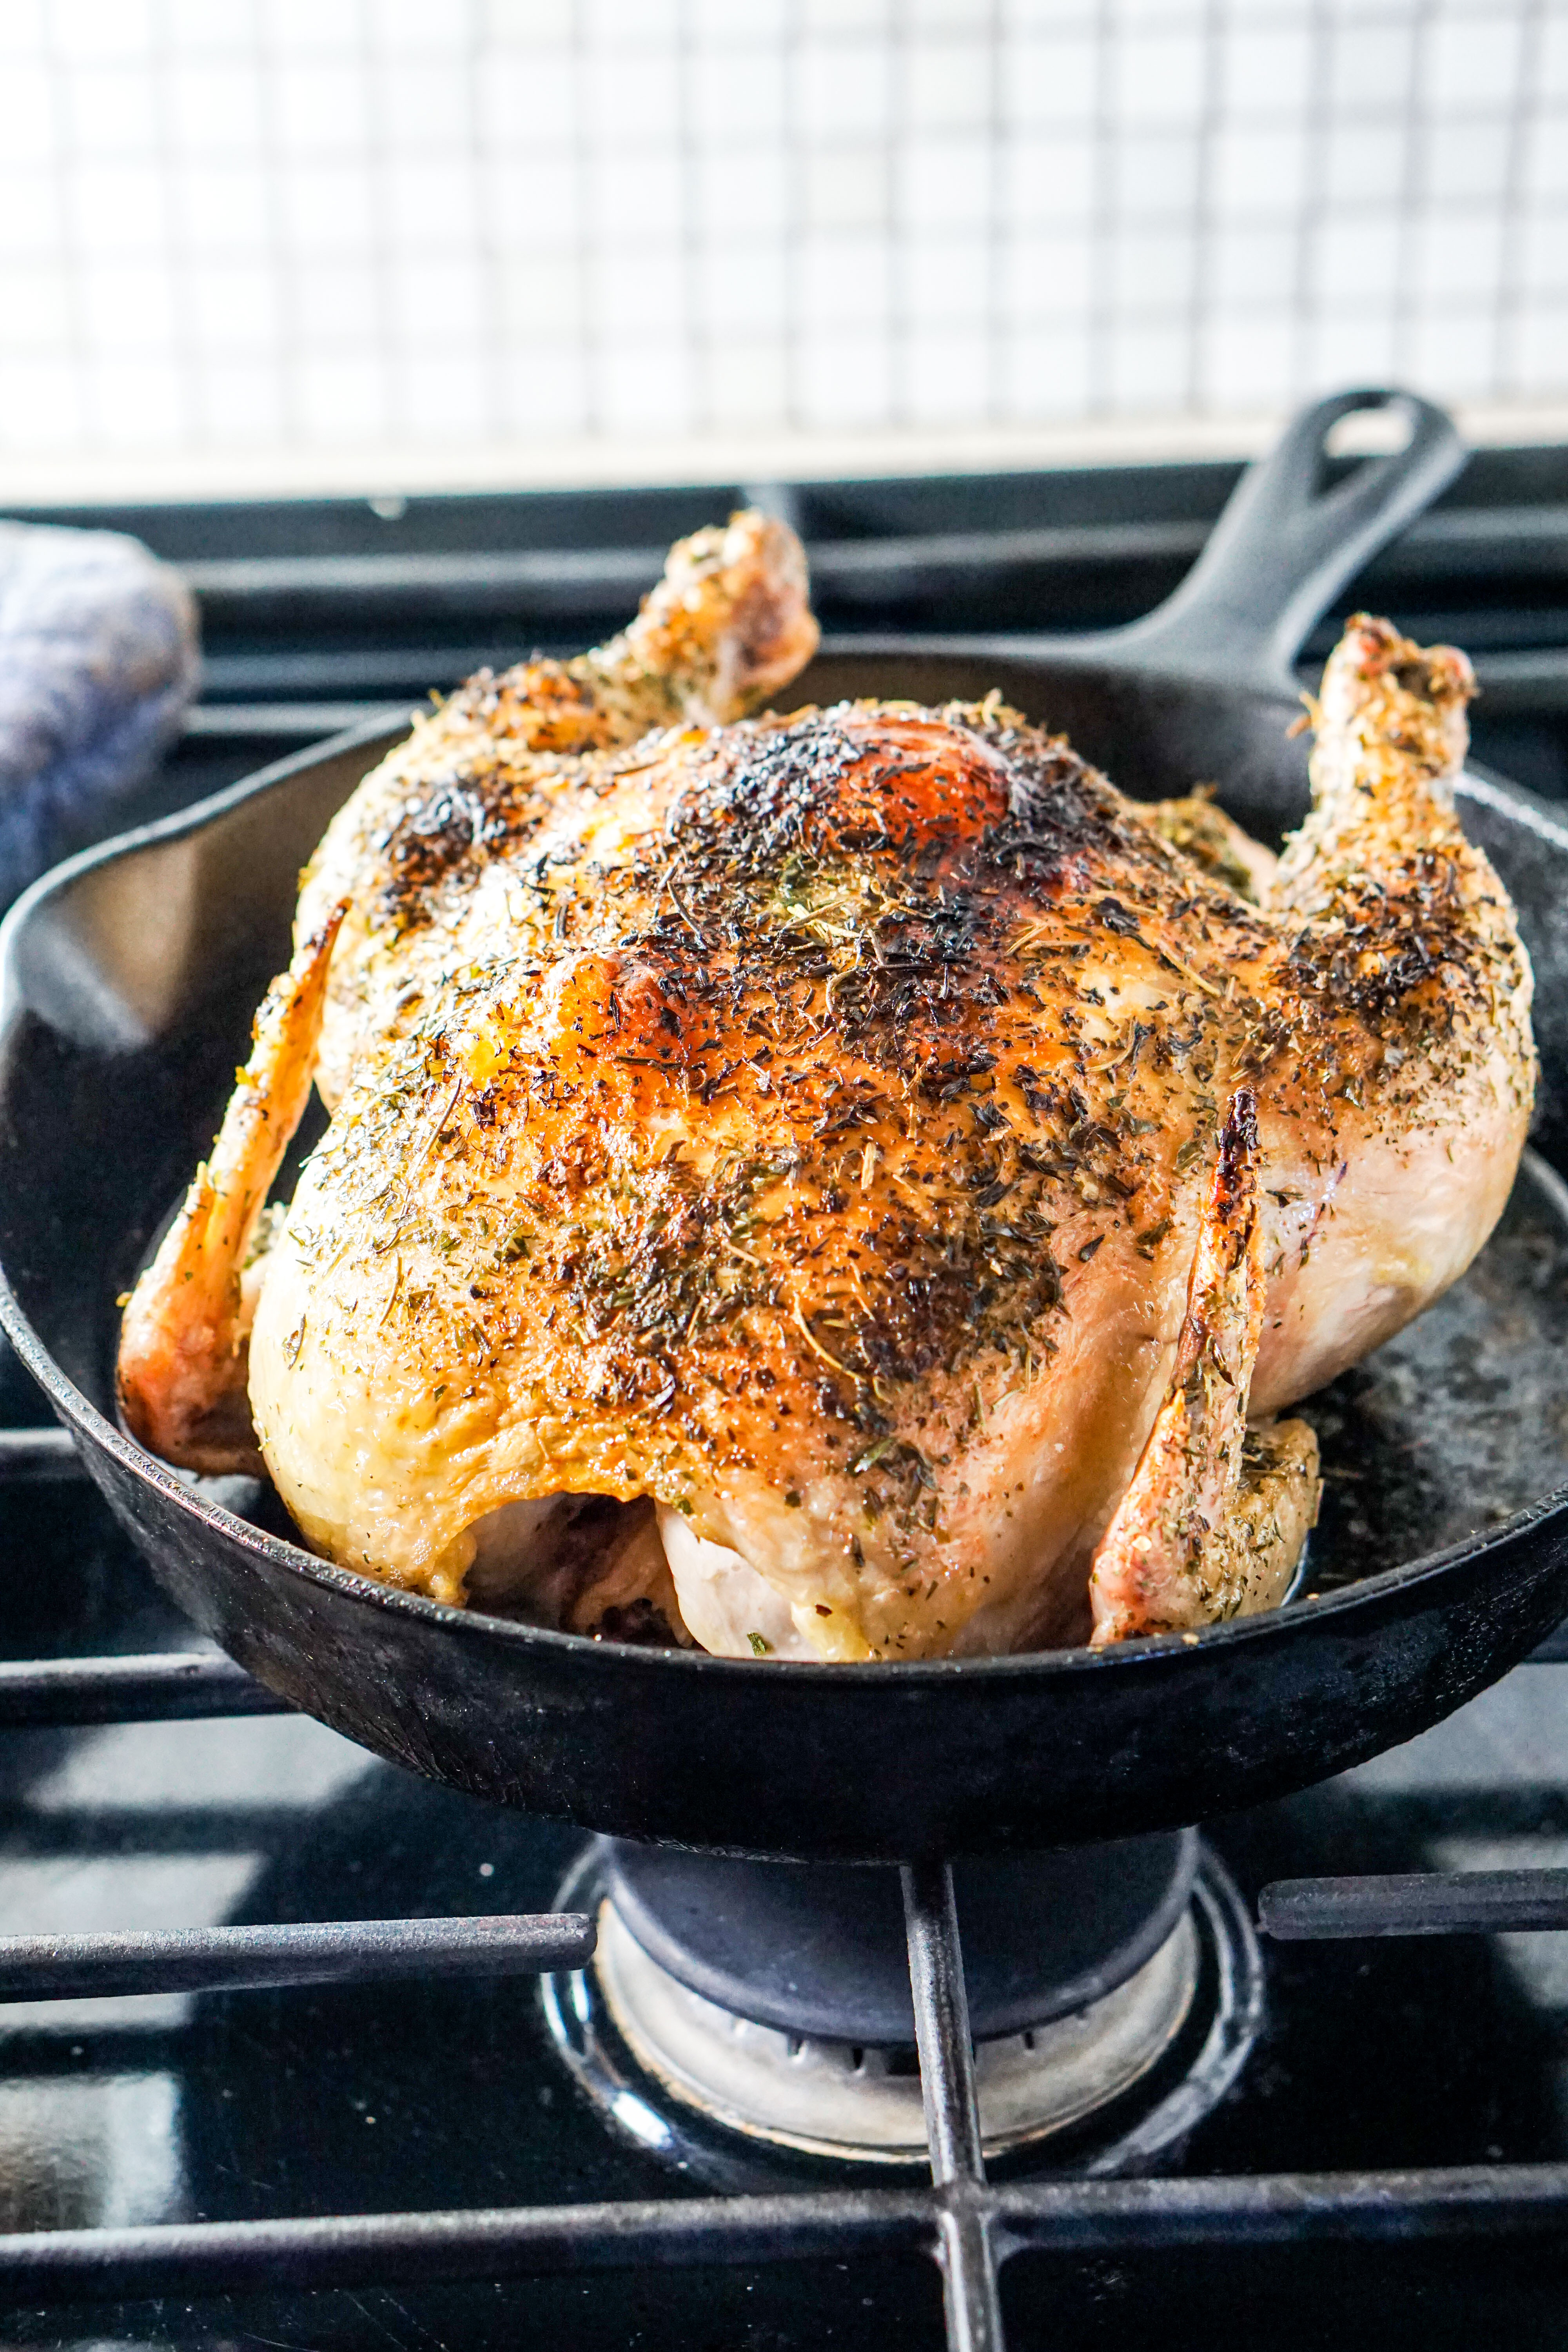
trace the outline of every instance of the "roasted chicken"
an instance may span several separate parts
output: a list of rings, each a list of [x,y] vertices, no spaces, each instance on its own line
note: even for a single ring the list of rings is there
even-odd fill
[[[683,545],[637,624],[597,655],[481,676],[415,729],[336,818],[304,880],[293,965],[275,985],[216,1146],[126,1311],[120,1373],[127,1424],[158,1453],[200,1470],[266,1465],[309,1544],[331,1560],[455,1604],[472,1598],[577,1631],[652,1634],[731,1654],[833,1660],[922,1658],[1192,1628],[1280,1600],[1317,1507],[1312,1433],[1276,1415],[1379,1344],[1464,1271],[1505,1203],[1531,1109],[1531,976],[1505,891],[1453,814],[1471,676],[1463,656],[1359,617],[1330,661],[1317,706],[1313,812],[1277,864],[1208,803],[1140,808],[1049,733],[993,699],[939,710],[876,701],[745,719],[786,686],[815,646],[800,548],[782,525],[746,514]],[[260,1212],[314,1074],[332,1118],[284,1213]]]

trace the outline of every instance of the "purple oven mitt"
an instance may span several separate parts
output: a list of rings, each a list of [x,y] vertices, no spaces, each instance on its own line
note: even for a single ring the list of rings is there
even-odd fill
[[[0,907],[65,853],[112,830],[122,801],[145,779],[174,734],[198,683],[200,662],[195,606],[184,582],[133,539],[115,533],[0,521]]]

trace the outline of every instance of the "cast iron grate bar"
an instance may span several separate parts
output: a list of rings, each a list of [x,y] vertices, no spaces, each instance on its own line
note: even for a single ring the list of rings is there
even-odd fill
[[[48,2231],[0,2235],[0,2288],[9,2300],[63,2303],[516,2277],[550,2272],[750,2263],[921,2250],[941,2261],[942,2191],[837,2189],[794,2194]],[[1363,2243],[1560,2233],[1568,2228],[1568,2165],[1546,2163],[1361,2172],[1115,2180],[1049,2180],[978,2188],[974,2209],[993,2231],[998,2263],[1024,2250],[1086,2254],[1177,2247],[1232,2247],[1332,2241]]]
[[[1001,2352],[1003,2342],[996,2266],[984,2198],[985,2182],[970,2025],[951,1867],[943,1862],[906,1866],[901,1873],[912,2000],[937,2221],[936,2252],[943,2281],[948,2340],[954,2352]]]
[[[932,2174],[929,2191],[826,2191],[805,2195],[355,2216],[13,2233],[0,2238],[0,2289],[56,2302],[518,2275],[548,2271],[805,2259],[868,2252],[924,2251],[943,2276],[947,2340],[956,2352],[1002,2352],[999,2267],[1023,2249],[1085,2253],[1149,2246],[1252,2244],[1331,2238],[1361,2241],[1557,2231],[1568,2228],[1568,2164],[1184,2180],[1047,2181],[993,2188],[986,2184],[958,1924],[949,1866],[926,1864],[902,1872],[910,1976]],[[0,1998],[17,2000],[357,1980],[372,1975],[448,1977],[581,1966],[594,1950],[594,1922],[577,1914],[372,1922],[0,1940]],[[1277,1883],[1262,1897],[1263,1924],[1274,1933],[1436,1932],[1458,1927],[1558,1926],[1568,1914],[1568,1873],[1543,1871]]]
[[[400,1978],[441,1979],[482,1975],[510,1975],[582,1967],[591,1957],[595,1944],[595,1923],[584,1914],[546,1914],[245,1926],[184,1930],[0,1937],[0,2001],[227,1990]]]
[[[0,1484],[54,1482],[85,1482],[88,1475],[72,1439],[64,1428],[52,1426],[0,1429]]]
[[[226,1655],[218,1651],[176,1652],[46,1660],[0,1661],[0,1729],[142,1721],[163,1721],[293,1711],[289,1703],[266,1688]]]
[[[1520,1868],[1494,1871],[1307,1878],[1277,1882],[1263,1888],[1258,1907],[1262,1931],[1280,1940],[1542,1931],[1568,1928],[1568,1869]]]

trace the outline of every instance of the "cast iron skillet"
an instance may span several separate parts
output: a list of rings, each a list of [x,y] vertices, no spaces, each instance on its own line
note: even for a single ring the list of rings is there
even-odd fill
[[[1479,1535],[1282,1612],[1181,1639],[998,1660],[861,1666],[765,1664],[599,1643],[438,1606],[321,1563],[288,1538],[274,1500],[269,1530],[183,1480],[124,1436],[114,1418],[115,1301],[211,1138],[266,981],[285,960],[298,872],[330,816],[396,734],[348,735],[165,823],[62,866],[18,904],[5,929],[0,990],[0,1318],[163,1586],[202,1629],[276,1692],[374,1750],[466,1790],[623,1835],[768,1854],[878,1860],[1048,1844],[1171,1825],[1300,1786],[1417,1732],[1505,1671],[1568,1612],[1568,1488]],[[934,702],[998,688],[1142,795],[1218,778],[1229,807],[1261,835],[1277,836],[1303,809],[1305,746],[1285,735],[1298,703],[1288,664],[1306,631],[1348,580],[1455,475],[1464,453],[1447,418],[1407,394],[1342,394],[1299,417],[1272,457],[1246,476],[1194,572],[1166,607],[1131,629],[1083,641],[902,640],[828,647],[799,684],[800,701],[872,692]],[[1513,889],[1536,957],[1550,1133],[1568,1065],[1568,834],[1523,794],[1478,782],[1466,817]],[[1325,434],[1343,413],[1393,403],[1411,420],[1410,444],[1323,489]]]

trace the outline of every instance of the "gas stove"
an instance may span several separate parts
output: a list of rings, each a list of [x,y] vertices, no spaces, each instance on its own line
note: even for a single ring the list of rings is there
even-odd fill
[[[986,2343],[984,2257],[998,2258],[1008,2342],[1139,2341],[1153,2312],[1174,2342],[1370,2343],[1392,2294],[1420,2312],[1428,2341],[1468,2343],[1483,2316],[1528,2341],[1556,2336],[1568,2290],[1554,2233],[1568,2221],[1568,2110],[1561,2042],[1568,1898],[1551,1871],[1568,1863],[1568,1665],[1533,1662],[1423,1738],[1293,1800],[1164,1840],[954,1870],[978,2053],[978,2128],[965,2097],[942,1874],[817,1873],[611,1846],[423,1782],[272,1704],[190,1636],[47,1434],[5,1496],[15,1580],[0,1685],[5,1801],[0,1874],[5,2011],[0,2084],[1,2271],[14,2345],[568,2343],[780,2347],[829,2342]],[[954,2219],[975,2226],[948,2262],[980,2304],[947,2334],[931,2251]],[[924,2122],[957,2196],[932,2209]]]
[[[1430,2344],[1560,2340],[1568,2319],[1568,2120],[1559,2021],[1568,2000],[1568,1644],[1560,1641],[1421,1739],[1284,1802],[1121,1846],[888,1873],[763,1864],[617,1844],[485,1804],[387,1766],[279,1704],[196,1637],[159,1594],[14,1363],[0,1375],[0,1478],[12,1573],[0,1622],[0,2263],[10,2345],[750,2346],[1141,2343],[1356,2346],[1385,2337],[1394,2301]],[[613,498],[388,501],[111,516],[188,566],[204,604],[210,693],[146,803],[151,814],[532,635],[563,646],[622,616],[662,541],[737,501],[739,487]],[[1098,626],[1155,602],[1198,546],[1235,469],[1187,467],[950,482],[763,487],[805,530],[828,626]],[[1568,451],[1490,452],[1350,597],[1479,651],[1481,756],[1568,798]]]

